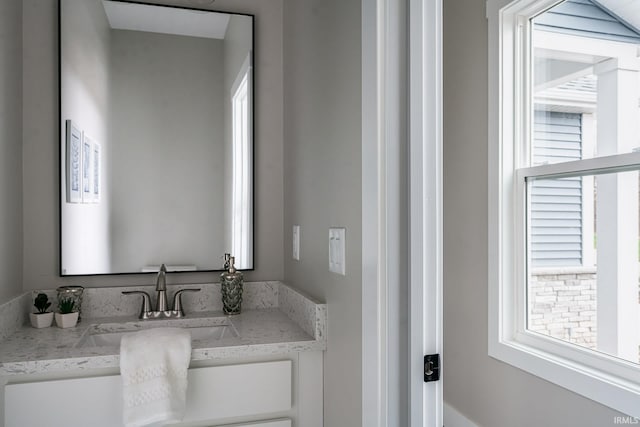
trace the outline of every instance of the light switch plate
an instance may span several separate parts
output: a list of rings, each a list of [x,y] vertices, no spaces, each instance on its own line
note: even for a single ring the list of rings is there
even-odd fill
[[[329,228],[329,267],[330,271],[342,275],[346,275],[345,263],[346,257],[346,228]]]
[[[293,230],[292,237],[293,235],[292,248],[292,256],[294,260],[300,260],[300,227],[299,225],[295,225],[293,226]]]

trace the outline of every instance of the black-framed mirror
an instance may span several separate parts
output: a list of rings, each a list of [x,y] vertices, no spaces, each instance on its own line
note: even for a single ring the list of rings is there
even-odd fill
[[[64,276],[143,273],[155,270],[164,262],[171,271],[209,271],[223,269],[225,252],[235,255],[237,269],[253,269],[253,16],[124,1],[96,0],[59,0],[60,46],[60,274]]]

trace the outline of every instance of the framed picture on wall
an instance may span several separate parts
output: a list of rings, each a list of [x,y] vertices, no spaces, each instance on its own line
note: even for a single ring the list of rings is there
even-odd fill
[[[91,184],[92,198],[93,202],[99,203],[101,194],[101,145],[97,141],[93,141],[92,148],[92,180]]]
[[[82,203],[91,203],[93,195],[92,189],[93,163],[92,165],[93,140],[83,132],[83,140],[81,148],[81,152],[82,162],[81,166],[82,184]]]
[[[67,198],[67,203],[82,203],[82,142],[83,144],[82,132],[76,124],[70,120],[66,120],[66,154],[65,158],[66,164],[66,176]]]

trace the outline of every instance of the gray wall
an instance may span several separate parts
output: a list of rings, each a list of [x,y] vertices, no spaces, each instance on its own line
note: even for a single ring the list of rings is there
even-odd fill
[[[285,0],[284,14],[285,148],[284,158],[285,174],[285,281],[328,304],[328,343],[324,361],[324,403],[325,427],[361,426],[361,312],[361,187],[361,4],[359,0]],[[346,277],[330,273],[328,267],[328,229],[333,226],[346,226]],[[292,259],[292,225],[301,225],[300,262]]]
[[[22,6],[20,1],[0,1],[0,154],[0,220],[0,288],[0,304],[19,294],[22,289],[22,272],[21,268],[23,256],[22,233],[22,161],[23,157],[21,141],[22,137],[22,26],[21,22]]]
[[[23,0],[24,27],[30,31],[24,31],[24,194],[28,194],[24,202],[24,290],[56,287],[62,284],[81,284],[87,286],[109,286],[143,284],[151,284],[154,280],[153,275],[58,278],[58,164],[57,25],[56,0]],[[255,221],[255,271],[245,273],[246,280],[280,280],[284,278],[283,253],[283,161],[282,96],[282,0],[217,0],[214,6],[215,10],[256,14],[256,66],[255,169],[256,178]],[[181,273],[169,275],[168,283],[219,281],[218,274]],[[177,5],[190,3],[178,0],[156,2]]]
[[[485,17],[485,3],[474,0],[445,0],[444,5],[444,322],[444,400],[479,426],[493,427],[584,426],[599,426],[613,425],[613,417],[620,414],[596,403],[489,357],[487,353],[487,304],[488,294],[487,271],[487,143],[487,21]]]
[[[224,230],[230,227],[224,218],[224,174],[223,41],[219,40],[134,31],[116,30],[111,33],[110,163],[111,167],[105,174],[110,184],[111,271],[140,271],[144,265],[179,264],[210,268],[222,264],[212,254],[225,254]],[[207,191],[202,191],[202,184],[206,184]]]

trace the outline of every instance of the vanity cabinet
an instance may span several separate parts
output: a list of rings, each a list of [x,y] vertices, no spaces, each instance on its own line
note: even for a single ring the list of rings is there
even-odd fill
[[[243,424],[235,424],[232,426],[219,426],[222,427],[292,427],[291,420],[276,420],[270,421],[257,423]]]
[[[323,426],[322,413],[322,352],[299,352],[271,360],[240,363],[236,361],[193,363],[188,374],[187,407],[183,424],[188,425],[264,427],[319,427]],[[122,425],[122,387],[120,375],[108,375],[36,380],[27,376],[15,376],[9,379],[4,388],[4,427],[18,427],[42,425],[44,419],[47,426],[75,426],[110,427]]]

